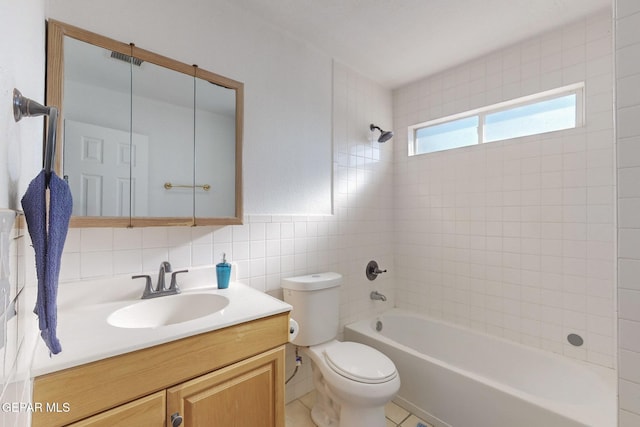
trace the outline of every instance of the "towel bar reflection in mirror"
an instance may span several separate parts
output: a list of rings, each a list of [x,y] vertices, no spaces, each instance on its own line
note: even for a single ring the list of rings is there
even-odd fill
[[[179,185],[173,184],[169,182],[167,182],[163,185],[165,189],[170,190],[174,188],[201,188],[205,191],[209,191],[211,187],[209,184],[197,185]]]

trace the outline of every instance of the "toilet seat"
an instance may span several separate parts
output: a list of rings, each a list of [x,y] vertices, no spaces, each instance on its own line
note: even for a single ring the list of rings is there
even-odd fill
[[[362,383],[371,384],[377,384],[387,382],[398,376],[394,363],[388,357],[377,350],[368,346],[354,342],[337,342],[334,344],[324,349],[323,354],[328,366],[336,373],[351,380]]]

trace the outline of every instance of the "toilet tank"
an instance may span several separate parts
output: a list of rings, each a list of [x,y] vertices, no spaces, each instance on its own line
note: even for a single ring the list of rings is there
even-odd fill
[[[332,272],[327,272],[282,279],[282,285],[284,297],[284,301],[292,305],[291,318],[297,321],[299,328],[299,333],[291,343],[302,346],[310,346],[329,341],[337,337],[339,324],[339,287],[342,282],[342,275]]]

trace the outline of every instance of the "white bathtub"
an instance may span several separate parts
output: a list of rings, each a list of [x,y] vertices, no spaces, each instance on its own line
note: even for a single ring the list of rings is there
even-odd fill
[[[401,386],[396,402],[436,426],[475,427],[571,427],[577,426],[616,427],[616,387],[615,371],[585,364],[548,352],[524,346],[510,341],[402,310],[394,309],[375,318],[350,324],[345,327],[345,339],[367,344],[383,352],[394,361],[400,374]],[[376,321],[382,322],[382,331],[376,331]]]

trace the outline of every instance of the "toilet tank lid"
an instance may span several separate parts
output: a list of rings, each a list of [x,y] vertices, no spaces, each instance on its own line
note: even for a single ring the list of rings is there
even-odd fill
[[[282,279],[282,288],[287,289],[301,291],[311,291],[332,288],[340,285],[342,281],[342,275],[334,272],[326,272],[322,273],[318,273]]]

